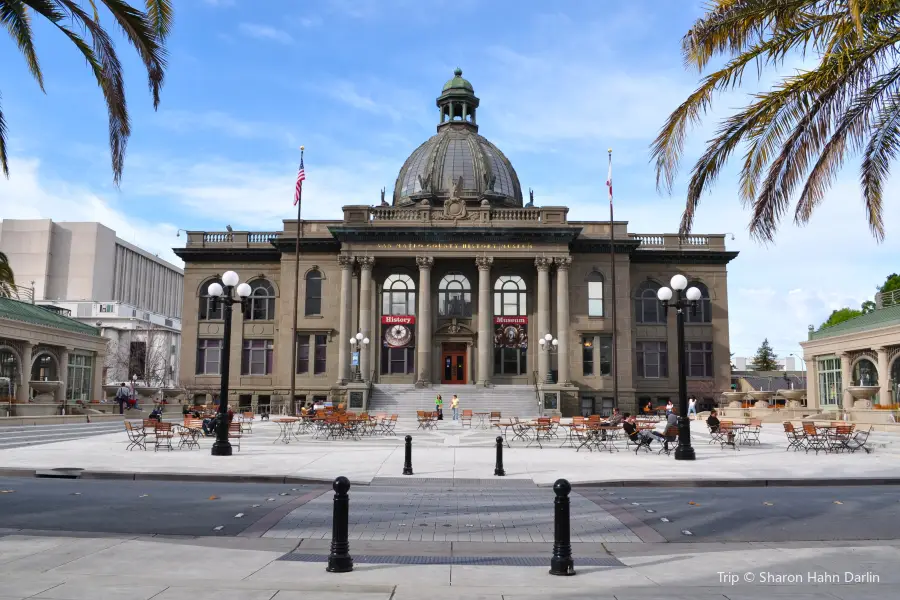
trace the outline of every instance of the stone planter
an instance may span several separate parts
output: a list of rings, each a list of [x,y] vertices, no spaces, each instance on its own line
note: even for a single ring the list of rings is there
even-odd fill
[[[45,381],[37,380],[35,381],[30,381],[29,385],[31,389],[37,392],[33,400],[34,403],[51,403],[56,401],[56,396],[57,390],[63,386],[63,382],[57,381]]]
[[[806,389],[783,389],[776,392],[786,400],[785,404],[786,408],[799,408],[803,405],[800,401],[806,396]]]
[[[854,400],[853,408],[866,409],[871,409],[873,404],[872,400],[879,391],[881,386],[851,386],[846,389]]]
[[[722,395],[729,408],[741,408],[743,399],[746,397],[746,393],[742,392],[736,392],[731,391],[727,392],[723,392]]]

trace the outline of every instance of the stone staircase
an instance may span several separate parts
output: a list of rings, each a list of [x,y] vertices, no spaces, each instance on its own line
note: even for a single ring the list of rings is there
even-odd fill
[[[385,412],[407,417],[419,410],[434,411],[434,400],[437,394],[441,395],[444,401],[444,419],[450,419],[450,402],[453,394],[458,394],[460,401],[460,410],[469,409],[476,411],[500,411],[503,416],[533,417],[539,414],[534,387],[530,385],[506,385],[487,388],[470,385],[443,385],[435,384],[428,388],[417,388],[411,384],[374,384],[368,408],[369,412]]]

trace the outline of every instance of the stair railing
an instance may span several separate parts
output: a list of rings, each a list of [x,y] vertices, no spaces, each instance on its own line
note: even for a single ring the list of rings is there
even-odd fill
[[[533,371],[534,388],[537,406],[539,415],[543,417],[543,412],[542,403],[540,395],[539,384],[539,374],[537,371]]]

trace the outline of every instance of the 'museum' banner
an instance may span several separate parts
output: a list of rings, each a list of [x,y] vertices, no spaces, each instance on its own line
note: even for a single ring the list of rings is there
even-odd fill
[[[527,317],[523,316],[518,316],[514,317],[494,317],[495,333],[495,347],[501,347],[527,349],[528,345],[527,328]]]
[[[387,348],[405,348],[414,346],[414,338],[415,316],[409,315],[393,315],[391,316],[381,316],[382,330],[381,334],[383,346]]]

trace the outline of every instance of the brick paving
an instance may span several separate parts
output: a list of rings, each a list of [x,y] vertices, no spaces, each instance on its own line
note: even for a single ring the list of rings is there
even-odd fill
[[[352,488],[349,527],[351,540],[396,541],[546,542],[553,542],[553,491],[546,488],[480,488],[440,487],[412,489],[398,486]],[[641,542],[639,537],[606,511],[574,491],[571,496],[571,542]],[[264,537],[304,539],[331,539],[333,494],[327,493],[291,512],[266,533]]]

